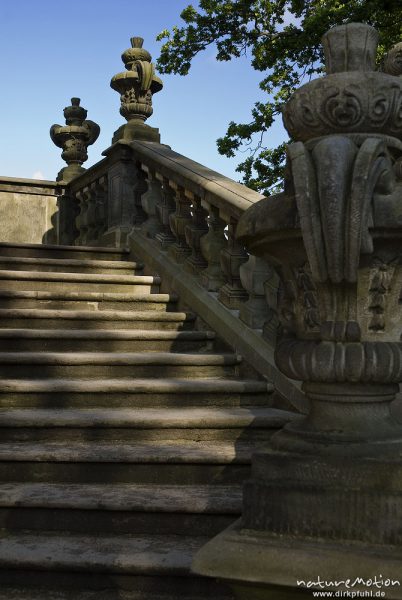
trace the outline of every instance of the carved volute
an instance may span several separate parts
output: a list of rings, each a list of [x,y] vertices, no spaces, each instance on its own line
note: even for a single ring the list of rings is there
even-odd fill
[[[86,170],[81,166],[88,159],[87,150],[88,146],[94,143],[97,139],[101,130],[98,125],[92,121],[86,120],[87,110],[80,106],[80,98],[71,98],[71,106],[64,108],[64,115],[66,122],[65,126],[54,124],[50,129],[50,136],[55,145],[63,149],[62,157],[68,166],[62,169],[57,176],[57,181],[69,182]]]

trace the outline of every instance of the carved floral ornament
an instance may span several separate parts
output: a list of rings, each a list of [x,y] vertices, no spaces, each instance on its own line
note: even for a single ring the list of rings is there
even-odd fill
[[[379,133],[399,137],[402,127],[402,80],[394,76],[402,73],[402,44],[398,44],[389,54],[384,63],[384,72],[376,71],[375,63],[378,35],[375,29],[362,24],[350,24],[331,29],[324,35],[322,40],[325,56],[326,76],[310,82],[295,91],[283,112],[284,123],[292,138],[304,142],[315,137],[337,133]]]
[[[329,76],[324,80],[318,80],[300,88],[289,101],[284,112],[284,123],[292,138],[306,141],[315,137],[337,133],[353,132],[358,133],[372,132],[398,136],[402,128],[402,82],[389,75],[381,73],[343,73]]]

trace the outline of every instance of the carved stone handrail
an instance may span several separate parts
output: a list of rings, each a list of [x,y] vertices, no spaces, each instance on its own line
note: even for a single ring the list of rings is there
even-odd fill
[[[226,217],[240,218],[245,210],[264,197],[251,189],[224,176],[174,151],[168,146],[152,142],[134,141],[129,144],[137,159],[163,176],[181,184],[184,188],[205,201],[225,212]]]

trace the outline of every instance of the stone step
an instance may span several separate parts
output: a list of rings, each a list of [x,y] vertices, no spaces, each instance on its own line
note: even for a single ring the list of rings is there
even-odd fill
[[[40,462],[63,463],[67,462],[86,463],[101,463],[106,464],[119,463],[159,465],[172,464],[228,464],[232,463],[249,464],[253,449],[251,445],[240,441],[236,444],[229,442],[212,442],[200,443],[193,441],[173,441],[165,440],[160,445],[153,442],[129,443],[112,443],[92,442],[71,444],[67,445],[62,442],[29,444],[23,443],[0,443],[0,457],[1,461],[20,462]]]
[[[112,248],[79,246],[72,246],[37,244],[17,244],[6,242],[0,242],[0,256],[36,258],[66,259],[85,260],[89,259],[98,260],[128,260],[130,253],[128,250]]]
[[[241,357],[233,354],[186,354],[165,352],[131,353],[103,352],[0,352],[0,377],[29,379],[56,378],[83,378],[87,379],[112,378],[147,378],[173,377],[182,378],[212,378],[238,375],[236,367],[241,363]]]
[[[216,599],[227,597],[223,589],[211,580],[191,575],[190,569],[194,554],[209,540],[206,536],[120,535],[100,536],[27,533],[13,536],[4,531],[0,540],[0,581],[4,590],[5,584],[20,583],[46,587],[60,590],[63,595],[77,588],[77,582],[81,588],[92,588],[98,591],[97,599],[158,600],[201,600],[208,597]],[[121,587],[126,595],[131,592],[137,596],[120,596]],[[110,595],[109,590],[117,591],[117,596]],[[92,596],[82,596],[86,599]]]
[[[24,271],[0,270],[0,290],[26,290],[49,291],[81,291],[106,292],[110,291],[116,293],[120,292],[142,294],[140,293],[148,294],[154,291],[158,291],[158,287],[160,283],[160,278],[151,276],[131,275],[71,273],[61,273],[34,271]]]
[[[61,441],[82,442],[99,439],[106,441],[130,442],[170,440],[217,441],[253,441],[265,441],[292,418],[292,414],[280,410],[263,407],[235,408],[198,408],[185,406],[181,408],[107,408],[101,407],[89,409],[53,408],[31,409],[0,409],[0,429],[2,442],[27,441],[32,442]]]
[[[1,591],[1,599],[4,600],[203,600],[207,597],[213,598],[213,600],[234,600],[229,591],[226,595],[223,589],[217,590],[206,590],[202,596],[199,595],[201,589],[188,590],[184,590],[182,584],[176,594],[171,594],[152,592],[148,590],[138,591],[131,591],[119,588],[113,589],[81,589],[83,588],[65,589],[67,586],[63,578],[61,585],[64,585],[64,589],[50,586],[45,588],[40,586],[28,587],[19,587],[3,585]],[[192,583],[192,587],[196,588],[198,581]],[[203,580],[201,588],[205,589],[205,583]]]
[[[174,534],[183,535],[203,535],[214,536],[232,523],[241,514],[242,496],[242,489],[241,485],[225,486],[216,485],[204,486],[193,486],[109,484],[95,485],[10,483],[0,485],[0,529],[7,528],[10,533],[23,530],[44,531],[69,531],[75,533],[85,533],[122,534],[126,533],[147,534],[156,532],[166,535]]]
[[[100,330],[80,329],[12,329],[0,328],[0,343],[11,352],[26,351],[28,347],[31,352],[52,351],[114,351],[118,352],[131,351],[147,351],[152,352],[169,351],[173,352],[184,351],[205,351],[210,350],[215,339],[215,333],[207,331],[180,331],[151,329],[147,330],[133,329],[129,330],[111,329]]]
[[[215,385],[211,385],[211,380],[195,380],[191,386],[189,380],[182,380],[180,384],[167,388],[161,380],[152,380],[155,387],[138,385],[138,380],[134,383],[126,380],[117,380],[115,385],[111,386],[109,381],[104,381],[106,390],[95,380],[85,380],[78,385],[76,380],[59,381],[55,380],[0,380],[0,406],[11,408],[45,408],[49,407],[82,408],[125,408],[129,407],[146,408],[211,407],[224,407],[228,408],[262,406],[269,407],[272,403],[271,395],[274,387],[270,384],[260,385],[262,382],[248,382],[250,385],[243,385],[244,381],[234,380],[215,380]]]
[[[221,485],[200,486],[192,485],[177,486],[173,485],[150,485],[116,484],[112,483],[87,485],[83,484],[15,483],[4,484],[0,485],[0,508],[38,508],[71,509],[93,511],[99,510],[120,512],[131,511],[138,511],[152,514],[156,513],[211,514],[226,514],[237,515],[241,512],[242,500],[242,485],[227,486]]]
[[[134,294],[116,293],[64,291],[65,292],[53,291],[11,290],[0,290],[0,308],[29,308],[63,310],[63,309],[76,310],[108,311],[113,310],[135,311],[140,310],[173,310],[178,299],[174,294]]]
[[[270,406],[270,395],[274,390],[273,384],[252,380],[223,379],[195,380],[196,381],[166,379],[130,380],[78,380],[70,379],[0,380],[0,399],[2,407],[16,408],[21,407],[41,408],[52,407],[88,408],[93,407],[131,407],[142,408],[195,406],[204,407],[229,407]]]
[[[0,309],[0,328],[55,328],[60,329],[64,328],[73,329],[117,329],[183,329],[192,327],[196,316],[192,313],[157,311],[134,311],[112,310],[105,311],[83,310],[63,310],[32,308],[12,308]]]
[[[83,259],[66,259],[28,257],[2,256],[0,251],[0,269],[10,270],[64,272],[88,273],[99,274],[103,273],[108,274],[132,274],[143,269],[143,264],[131,261]]]
[[[90,441],[65,443],[61,442],[8,442],[0,443],[0,482],[65,483],[111,483],[188,485],[223,484],[237,484],[249,476],[251,457],[254,452],[266,450],[268,441],[250,443],[242,440],[230,441],[203,441],[183,440],[173,441],[165,440],[133,443],[115,442],[105,442],[101,438]]]
[[[0,569],[17,568],[65,571],[135,574],[160,576],[164,574],[180,576],[188,576],[193,556],[207,540],[203,537],[181,536],[72,536],[29,534],[12,536],[3,531],[0,535]]]

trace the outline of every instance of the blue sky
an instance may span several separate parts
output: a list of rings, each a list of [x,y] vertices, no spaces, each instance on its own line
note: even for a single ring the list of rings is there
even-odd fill
[[[154,40],[161,30],[181,24],[179,16],[182,9],[191,2],[187,0],[59,0],[0,0],[0,64],[1,86],[0,125],[0,175],[18,177],[54,179],[63,164],[59,150],[50,140],[49,129],[53,123],[64,123],[62,111],[73,96],[81,97],[81,103],[88,111],[88,118],[97,122],[101,128],[100,138],[89,150],[89,159],[84,166],[89,166],[101,159],[101,152],[110,145],[113,132],[126,121],[119,115],[119,95],[109,87],[111,76],[124,69],[120,55],[130,44],[130,36],[140,36],[145,39],[144,46],[156,59],[161,43]],[[227,63],[215,61],[213,48],[209,48],[196,59],[188,76],[163,75],[164,89],[154,97],[154,113],[147,123],[160,129],[162,141],[178,152],[237,180],[241,177],[234,170],[239,160],[221,157],[216,150],[216,138],[225,133],[228,120],[247,122],[254,101],[264,98],[257,85],[263,75],[252,70],[247,59],[243,58]],[[282,133],[278,124],[267,141],[275,146]]]

